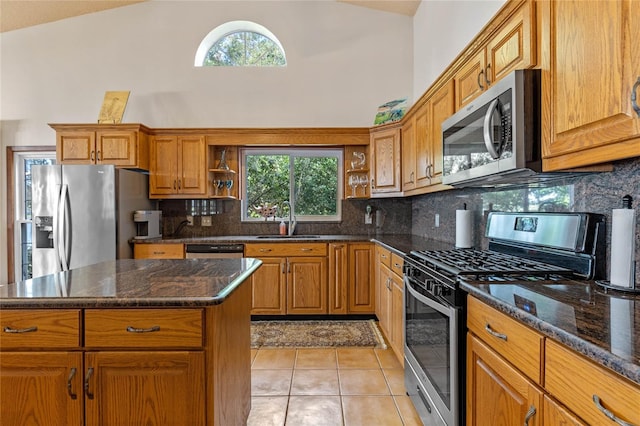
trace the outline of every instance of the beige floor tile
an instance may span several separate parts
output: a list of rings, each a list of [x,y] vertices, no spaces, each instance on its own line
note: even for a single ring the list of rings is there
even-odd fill
[[[337,368],[336,349],[298,349],[296,358],[295,369],[333,369]]]
[[[337,352],[338,369],[375,369],[380,368],[380,365],[375,354],[374,349],[368,348],[338,348]]]
[[[339,396],[291,396],[289,402],[286,421],[286,426],[339,426],[343,424],[341,401]]]
[[[285,422],[288,400],[288,396],[279,396],[277,397],[252,397],[251,403],[252,405],[251,411],[248,418],[247,426],[283,426]]]
[[[390,391],[383,374],[381,370],[358,370],[346,369],[344,370],[338,370],[340,385],[341,395],[390,395]]]
[[[291,369],[294,367],[296,355],[296,349],[259,349],[252,365],[252,369]]]
[[[289,395],[293,370],[281,369],[274,370],[260,369],[253,369],[251,375],[251,392],[252,396],[268,396]]]
[[[402,369],[402,365],[391,348],[386,349],[373,349],[378,359],[380,364],[383,369]]]
[[[402,426],[403,424],[392,396],[343,396],[342,398],[344,421],[345,426],[379,425],[390,426]]]
[[[387,383],[392,395],[406,395],[406,390],[404,382],[404,369],[382,369],[383,373],[386,379]]]
[[[408,396],[404,395],[398,395],[393,397],[394,398],[399,411],[403,422],[405,426],[422,426],[423,424],[418,415],[416,411],[412,402]]]
[[[340,395],[340,389],[337,370],[311,370],[305,369],[299,370],[294,370],[290,395]]]

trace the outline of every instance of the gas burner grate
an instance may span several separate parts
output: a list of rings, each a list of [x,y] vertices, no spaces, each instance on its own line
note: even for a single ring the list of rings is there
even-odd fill
[[[411,251],[411,257],[418,262],[436,269],[441,269],[454,275],[469,275],[479,277],[485,275],[499,276],[510,275],[515,275],[550,278],[551,274],[560,275],[567,275],[573,272],[569,269],[533,260],[489,250],[483,251],[472,249],[454,249],[456,250],[433,251]]]

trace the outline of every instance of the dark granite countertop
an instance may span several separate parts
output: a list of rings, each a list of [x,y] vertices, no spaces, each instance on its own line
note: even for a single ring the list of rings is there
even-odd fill
[[[220,304],[262,264],[260,260],[249,258],[233,259],[138,260],[126,259],[106,262],[10,284],[0,285],[0,308],[91,308],[114,307],[182,307],[205,306]]]
[[[631,296],[621,292],[607,293],[595,284],[576,281],[558,285],[530,284],[513,285],[503,284],[475,284],[463,283],[462,286],[470,295],[474,296],[500,311],[539,331],[544,335],[560,342],[599,364],[616,372],[640,385],[640,296]]]
[[[248,235],[175,238],[161,238],[137,240],[131,240],[132,243],[141,244],[164,243],[187,244],[239,243],[257,243],[262,242],[266,243],[281,242],[367,242],[371,241],[379,243],[400,255],[404,255],[412,250],[447,250],[453,248],[453,244],[438,241],[407,234],[384,234],[362,235],[320,235],[295,235],[291,236],[265,235],[254,236]]]

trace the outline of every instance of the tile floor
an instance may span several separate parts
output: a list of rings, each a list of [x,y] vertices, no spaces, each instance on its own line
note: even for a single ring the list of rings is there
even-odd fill
[[[322,426],[361,426],[422,425],[405,391],[403,369],[391,349],[351,348],[327,349],[283,349],[266,348],[252,351],[252,407],[247,426]]]

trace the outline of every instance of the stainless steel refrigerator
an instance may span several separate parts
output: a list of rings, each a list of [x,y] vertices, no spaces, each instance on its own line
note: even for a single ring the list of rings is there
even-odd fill
[[[148,176],[142,173],[100,165],[49,165],[51,166],[32,166],[32,183],[33,249],[32,253],[33,277],[36,277],[118,258],[132,258],[132,249],[128,241],[135,236],[136,231],[132,216],[135,210],[152,209],[153,204],[148,198]]]

